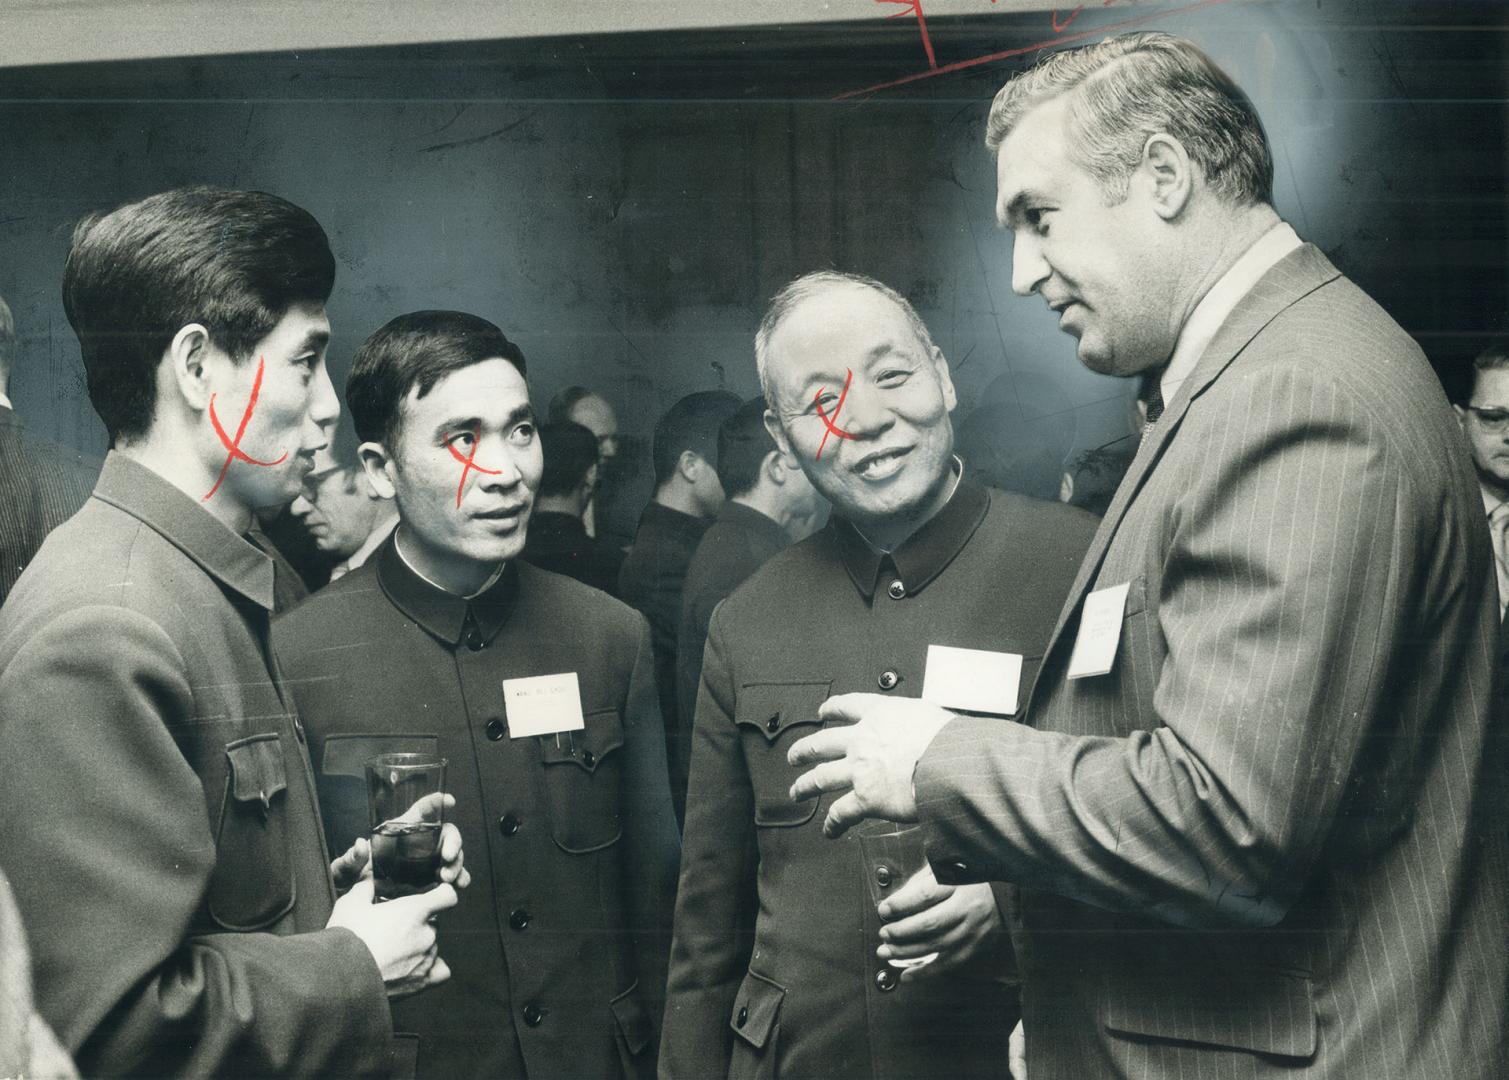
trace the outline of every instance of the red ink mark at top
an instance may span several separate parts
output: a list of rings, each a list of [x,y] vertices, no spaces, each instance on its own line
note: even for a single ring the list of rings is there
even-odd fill
[[[837,427],[836,423],[846,398],[852,378],[852,369],[846,369],[846,379],[837,403],[830,418],[819,402],[826,388],[819,388],[814,397],[818,415],[823,421],[825,428],[816,456],[819,461],[830,434],[846,439],[855,439],[853,435]]]
[[[467,477],[470,471],[474,470],[487,475],[500,475],[502,470],[490,469],[475,463],[475,457],[480,439],[480,429],[475,427],[471,429],[473,441],[469,454],[463,457],[451,441],[446,443],[447,449],[463,466],[457,492],[457,509],[460,509]]]
[[[226,460],[215,483],[207,494],[202,497],[202,501],[207,501],[214,495],[226,477],[232,461],[240,460],[249,464],[266,467],[277,466],[289,456],[287,451],[273,461],[264,461],[253,458],[240,449],[240,442],[247,428],[257,402],[264,373],[265,357],[259,356],[258,365],[248,402],[233,440],[226,432],[219,420],[214,408],[215,394],[211,395],[208,410],[212,426],[228,452]]]
[[[934,51],[922,6],[922,0],[873,0],[877,3],[901,5],[903,9],[886,16],[887,20],[914,15],[917,21],[920,34],[930,69],[936,69],[937,65]]]
[[[1051,13],[1051,19],[1052,27],[1055,33],[1061,33],[1076,20],[1084,8],[1083,3],[1074,9],[1062,23],[1059,22],[1058,11],[1055,7]]]
[[[1135,16],[1116,23],[1067,35],[1057,36],[1025,46],[1004,50],[934,67],[889,81],[837,94],[833,100],[842,100],[869,95],[924,80],[1010,59],[1045,49],[1116,32],[1188,12],[1229,2],[1231,0],[1197,0],[1179,7]]]

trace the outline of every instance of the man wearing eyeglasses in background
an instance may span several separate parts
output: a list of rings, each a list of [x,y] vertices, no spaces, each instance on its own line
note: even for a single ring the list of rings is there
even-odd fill
[[[1466,402],[1454,406],[1466,436],[1477,475],[1492,540],[1501,622],[1509,601],[1509,339],[1491,345],[1474,359],[1471,386]]]

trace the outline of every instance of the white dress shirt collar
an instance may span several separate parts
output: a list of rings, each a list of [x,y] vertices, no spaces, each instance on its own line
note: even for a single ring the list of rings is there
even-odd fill
[[[1191,373],[1220,328],[1240,301],[1274,265],[1303,244],[1290,225],[1281,221],[1267,232],[1242,255],[1201,299],[1181,329],[1172,357],[1160,380],[1160,392],[1165,403],[1172,403],[1175,394]]]

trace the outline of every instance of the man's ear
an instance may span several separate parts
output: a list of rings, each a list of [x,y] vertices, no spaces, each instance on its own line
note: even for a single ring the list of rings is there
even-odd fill
[[[704,459],[694,451],[688,449],[681,452],[677,464],[677,471],[689,484],[696,484],[700,470],[705,466]]]
[[[210,342],[208,329],[200,323],[190,323],[179,329],[168,345],[163,360],[167,367],[168,383],[174,387],[187,406],[196,413],[206,411],[212,393],[207,362],[209,358]]]
[[[933,346],[930,358],[936,372],[947,410],[951,414],[957,406],[957,395],[952,382],[948,364],[942,352],[937,346]]]
[[[368,482],[379,498],[392,499],[396,496],[394,479],[395,465],[384,445],[378,441],[360,443],[357,452]]]
[[[1155,213],[1164,220],[1175,220],[1184,212],[1189,202],[1193,187],[1195,167],[1183,145],[1174,137],[1165,133],[1154,133],[1145,142],[1139,167],[1137,171],[1139,179],[1144,185]]]
[[[762,459],[760,471],[770,482],[777,486],[784,486],[789,478],[790,467],[784,462],[784,455],[778,450],[770,450]]]
[[[767,408],[763,416],[765,428],[775,442],[779,452],[788,468],[800,468],[800,462],[795,453],[790,440],[777,414],[772,410]]]

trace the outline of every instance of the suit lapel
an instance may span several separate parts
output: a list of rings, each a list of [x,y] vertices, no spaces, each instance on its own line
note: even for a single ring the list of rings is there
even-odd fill
[[[1177,430],[1192,401],[1205,391],[1247,346],[1276,316],[1303,297],[1341,274],[1313,244],[1304,244],[1271,268],[1237,304],[1158,421],[1145,436],[1096,533],[1057,622],[1044,659],[1045,670],[1059,646],[1065,630],[1098,573],[1111,542],[1128,509]],[[1024,714],[1030,716],[1031,699]]]

